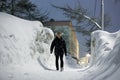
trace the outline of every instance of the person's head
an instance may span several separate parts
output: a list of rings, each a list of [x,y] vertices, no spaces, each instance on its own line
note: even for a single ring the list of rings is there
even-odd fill
[[[62,36],[62,33],[61,32],[57,32],[56,36],[59,38],[63,37]]]

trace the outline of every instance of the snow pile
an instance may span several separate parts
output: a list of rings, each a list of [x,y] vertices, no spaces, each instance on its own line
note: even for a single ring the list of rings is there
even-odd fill
[[[24,20],[8,14],[0,12],[0,80],[115,80],[119,80],[120,78],[120,31],[119,31],[115,33],[110,33],[103,31],[98,30],[92,33],[92,56],[90,65],[88,67],[81,69],[79,67],[74,59],[73,58],[72,60],[70,55],[65,58],[64,56],[65,61],[66,59],[65,65],[65,69],[62,73],[58,71],[55,71],[54,60],[54,54],[50,54],[50,50],[49,50],[51,42],[52,41],[54,36],[52,31],[48,28],[43,27],[43,26],[40,22],[36,21],[30,21]]]
[[[38,21],[30,21],[18,18],[14,16],[4,13],[0,12],[0,67],[4,66],[17,65],[33,65],[38,64],[39,54],[41,56],[45,56],[41,58],[42,65],[43,63],[44,62],[48,64],[50,63],[47,61],[44,60],[47,59],[49,60],[49,58],[47,58],[50,54],[49,50],[50,44],[54,36],[52,31],[50,29],[43,27],[42,23]],[[38,59],[36,59],[37,57]]]
[[[61,74],[59,72],[55,72],[55,63],[54,54],[50,54],[50,50],[49,50],[52,39],[53,41],[54,36],[53,32],[48,28],[43,27],[43,26],[40,22],[36,21],[30,21],[18,18],[14,16],[4,13],[0,12],[0,80],[52,80],[54,76],[54,80],[64,79],[71,80],[69,79],[74,79],[75,74],[74,73],[72,74],[68,72]],[[69,58],[69,60],[66,60],[65,67],[66,69],[64,70],[68,71],[73,68],[75,69],[78,66],[71,66],[74,62],[74,65],[76,65],[75,60],[70,60],[71,58],[70,54],[67,58]],[[69,76],[65,78],[63,76],[67,74],[69,74]],[[59,77],[60,75],[61,77],[61,78]],[[69,65],[70,63],[71,65]],[[47,76],[46,78],[46,74]],[[64,58],[65,60],[65,57]]]
[[[108,79],[109,80],[114,80],[112,78],[108,78],[114,74],[119,79],[115,79],[117,80],[120,79],[120,77],[117,75],[120,75],[120,74],[119,74],[115,71],[120,71],[120,31],[119,31],[115,33],[110,33],[103,31],[98,31],[100,30],[93,32],[92,35],[92,57],[91,66],[84,72],[87,72],[86,77],[83,78],[83,80],[88,80],[89,77],[89,80],[104,80]]]

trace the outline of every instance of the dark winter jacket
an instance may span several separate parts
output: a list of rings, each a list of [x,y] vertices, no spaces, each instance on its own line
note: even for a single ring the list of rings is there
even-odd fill
[[[64,39],[63,38],[59,39],[57,36],[53,41],[50,48],[51,53],[52,53],[54,48],[56,49],[54,51],[55,55],[63,54],[62,55],[64,54],[67,55],[66,44]]]

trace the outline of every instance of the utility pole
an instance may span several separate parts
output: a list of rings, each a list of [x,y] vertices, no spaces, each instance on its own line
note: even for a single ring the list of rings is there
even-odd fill
[[[104,30],[104,0],[101,0],[101,18],[102,30]]]
[[[12,0],[11,3],[11,14],[14,15],[15,11],[14,13],[15,9],[15,0]]]

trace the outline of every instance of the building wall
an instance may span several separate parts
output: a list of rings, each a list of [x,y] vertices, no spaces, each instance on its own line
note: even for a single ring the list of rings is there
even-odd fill
[[[57,31],[58,33],[58,31],[63,33],[63,38],[65,39],[66,43],[66,45],[68,53],[70,53],[70,46],[71,48],[70,43],[70,35],[71,37],[70,32],[70,28],[67,26],[62,27],[64,26],[49,26],[49,28],[51,28],[53,30],[54,34],[56,34]],[[57,35],[55,35],[55,36],[56,36]]]
[[[79,44],[78,39],[76,35],[76,33],[72,25],[72,23],[69,23],[69,25],[71,32],[71,53],[73,56],[74,57],[78,59],[79,59],[79,53],[80,55],[79,50]]]
[[[67,48],[68,54],[69,52],[72,56],[73,57],[77,59],[79,59],[79,44],[78,39],[76,35],[76,33],[73,27],[71,22],[48,22],[47,25],[44,25],[52,29],[54,32],[55,33],[59,31],[63,33],[63,38],[64,38],[66,42]]]

